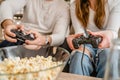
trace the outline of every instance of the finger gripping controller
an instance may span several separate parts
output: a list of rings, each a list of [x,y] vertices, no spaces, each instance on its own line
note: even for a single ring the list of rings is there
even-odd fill
[[[34,40],[34,37],[30,35],[32,34],[26,34],[21,30],[13,29],[10,31],[16,34],[16,37],[13,37],[20,41],[25,42],[25,40]]]
[[[73,45],[75,49],[78,49],[81,44],[90,44],[94,47],[92,48],[98,48],[99,43],[102,41],[102,37],[100,36],[94,36],[90,34],[87,39],[84,35],[83,37],[83,35],[79,37],[72,40]]]

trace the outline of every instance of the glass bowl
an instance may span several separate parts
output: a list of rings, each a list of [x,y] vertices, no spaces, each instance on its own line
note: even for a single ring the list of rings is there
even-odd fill
[[[29,50],[25,48],[22,46],[13,46],[9,47],[5,47],[0,49],[0,80],[56,80],[57,77],[61,71],[62,71],[70,56],[69,52],[64,49],[60,47],[52,47],[54,46],[47,47],[43,47],[38,50]],[[17,67],[15,67],[14,62],[17,62]],[[21,60],[23,59],[23,61],[22,62],[18,62]],[[24,62],[24,66],[20,64],[23,64]],[[7,65],[7,68],[4,67]],[[42,59],[39,58],[43,57],[42,58]],[[30,59],[32,60],[29,60]],[[10,60],[12,61],[9,61]],[[31,66],[33,67],[30,67]]]

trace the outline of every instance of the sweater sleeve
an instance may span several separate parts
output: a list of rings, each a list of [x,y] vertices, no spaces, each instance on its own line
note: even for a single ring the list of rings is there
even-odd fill
[[[84,33],[84,31],[82,26],[76,15],[75,10],[75,1],[72,1],[70,4],[70,11],[71,15],[72,25],[75,31],[75,34],[82,33]]]
[[[54,46],[58,46],[62,44],[63,43],[66,36],[68,30],[69,30],[70,16],[68,4],[67,7],[65,4],[64,7],[61,8],[61,5],[60,7],[57,7],[61,9],[58,9],[57,16],[57,18],[54,29],[53,30],[52,35],[50,35],[52,39],[52,41],[51,45]]]
[[[118,33],[120,26],[120,0],[117,0],[114,2],[115,4],[112,8],[110,12],[109,18],[108,21],[107,28],[105,29],[110,30],[111,30],[113,34],[113,38],[117,38],[118,37]],[[110,5],[109,4],[109,6],[110,6]]]
[[[27,1],[28,0],[6,0],[2,2],[0,8],[0,13],[1,11],[0,17],[1,15],[0,23],[4,21],[6,19],[13,19],[13,14],[14,14],[18,11],[24,7]]]

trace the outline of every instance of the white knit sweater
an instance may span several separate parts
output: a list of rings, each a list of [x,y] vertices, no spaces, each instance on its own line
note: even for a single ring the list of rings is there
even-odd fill
[[[120,0],[108,0],[108,3],[106,3],[106,7],[105,11],[106,13],[106,17],[104,25],[102,30],[111,30],[113,33],[113,38],[117,38],[118,36],[118,31],[120,27]],[[76,34],[81,33],[85,32],[84,31],[82,26],[76,16],[75,11],[75,0],[71,0],[70,5],[71,3],[70,12],[71,10],[72,23],[75,30],[75,32]],[[95,24],[94,21],[94,16],[95,12],[90,8],[90,13],[88,27],[87,25],[88,29],[88,30],[95,31],[99,31],[102,29],[98,29]]]

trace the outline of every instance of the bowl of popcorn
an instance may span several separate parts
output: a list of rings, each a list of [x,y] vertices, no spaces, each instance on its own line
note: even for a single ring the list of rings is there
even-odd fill
[[[66,50],[60,47],[52,47],[54,46],[46,47],[42,47],[38,50],[31,50],[27,49],[22,46],[13,46],[9,47],[5,47],[0,49],[0,80],[56,80],[58,75],[62,71],[66,64],[70,56],[69,52]]]

